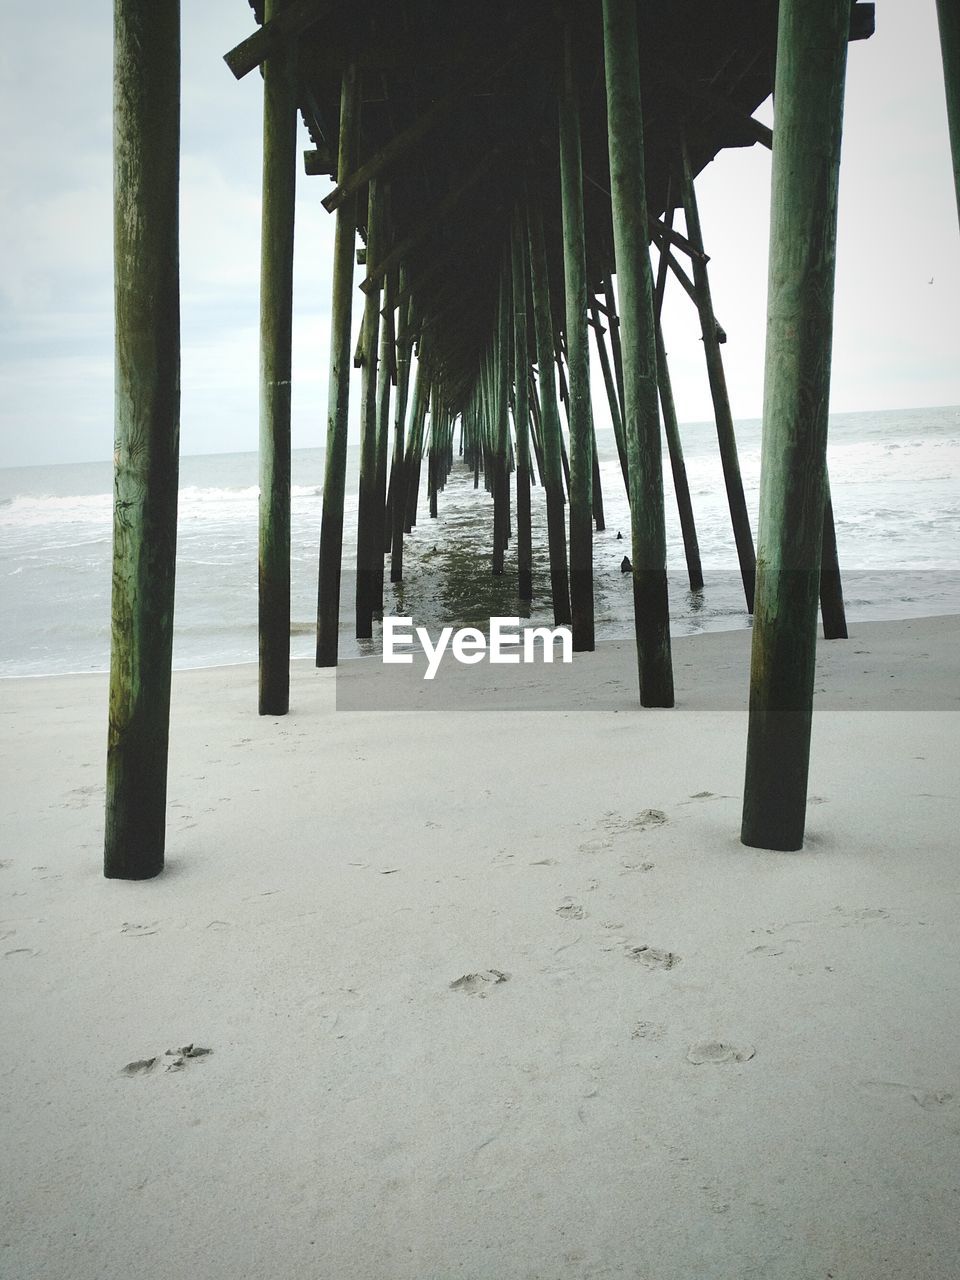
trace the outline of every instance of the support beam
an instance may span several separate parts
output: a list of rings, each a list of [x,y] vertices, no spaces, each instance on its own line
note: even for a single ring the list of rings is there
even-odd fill
[[[357,526],[355,603],[355,633],[357,638],[372,638],[378,563],[382,562],[375,508],[377,497],[377,378],[380,331],[380,292],[378,288],[366,295],[362,323],[363,360],[361,378],[360,429],[360,465]],[[372,179],[368,185],[367,244],[371,257],[382,253],[382,189],[377,179]]]
[[[404,303],[399,308],[397,326],[397,392],[394,422],[394,445],[391,476],[391,567],[390,579],[393,584],[403,580],[403,540],[405,516],[406,476],[404,459],[405,441],[405,422],[407,410],[412,356],[411,315],[411,303]],[[401,267],[397,284],[402,290],[405,280],[404,271]]]
[[[593,453],[587,313],[586,264],[579,101],[574,69],[571,22],[568,15],[564,21],[559,111],[560,160],[566,336],[569,373],[570,499],[570,583],[573,651],[592,651],[595,646],[593,583],[593,538],[592,515]]]
[[[937,0],[937,5],[946,102],[958,215],[960,219],[960,7],[955,0]]]
[[[397,285],[397,272],[391,271],[386,277],[384,290],[386,301],[381,329],[380,355],[377,390],[377,458],[374,543],[377,551],[373,604],[375,616],[382,618],[384,597],[384,557],[390,550],[392,536],[387,522],[389,505],[387,479],[389,446],[392,373],[395,369],[396,351],[395,314],[392,301]]]
[[[698,541],[669,369],[661,324],[657,318],[656,326],[657,366],[659,391],[680,522],[690,591],[700,591],[704,585]]]
[[[261,28],[225,55],[224,61],[238,80],[242,78],[272,55],[281,51],[285,45],[336,7],[339,0],[293,0],[288,6],[274,11],[265,8],[266,20]]]
[[[179,221],[180,0],[114,0],[114,201],[116,353],[112,602],[104,864],[106,877],[135,880],[151,878],[163,869],[174,601],[180,410]]]
[[[694,258],[693,269],[705,356],[714,409],[723,474],[748,612],[753,612],[756,559],[740,471],[735,432],[723,366],[718,329],[711,296],[706,265]],[[681,148],[679,174],[688,235],[695,246],[702,248],[703,241],[689,155],[685,143]]]
[[[264,76],[260,318],[259,513],[259,714],[286,715],[289,706],[290,612],[291,430],[292,307],[296,171],[297,77],[290,50],[282,50],[266,60]],[[279,0],[267,0],[265,12],[268,22],[280,8]]]
[[[748,845],[787,851],[803,847],[815,667],[817,607],[824,511],[839,172],[845,71],[849,25],[849,0],[781,0],[779,14],[767,337],[764,399],[757,599],[752,646],[749,726],[741,840]]]
[[[531,601],[533,595],[531,512],[530,421],[528,381],[529,359],[528,341],[526,236],[522,212],[518,206],[514,216],[511,246],[514,336],[513,351],[513,379],[515,403],[515,432],[517,448],[517,539],[518,595],[520,600]]]
[[[666,571],[666,554],[652,273],[649,257],[636,3],[632,0],[603,0],[603,32],[614,245],[621,319],[625,412],[624,416],[631,514],[633,582],[640,699],[643,706],[671,707],[674,702]]]
[[[825,493],[819,595],[824,638],[829,640],[836,639],[847,639],[848,635],[836,536],[833,507],[828,474],[825,470]]]
[[[528,200],[528,220],[531,286],[535,326],[535,338],[540,379],[539,406],[535,389],[532,398],[535,415],[539,415],[543,462],[541,472],[546,498],[552,596],[555,626],[571,622],[563,488],[561,428],[553,368],[553,326],[542,210],[536,197]]]
[[[337,666],[349,392],[351,365],[351,327],[357,200],[355,195],[343,203],[337,213],[333,261],[328,412],[319,563],[316,665],[322,667]],[[355,62],[345,68],[342,81],[339,133],[338,173],[344,174],[354,169],[359,142],[360,108],[360,81]]]

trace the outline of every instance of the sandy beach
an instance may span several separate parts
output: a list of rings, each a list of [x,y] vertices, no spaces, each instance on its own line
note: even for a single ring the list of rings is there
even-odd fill
[[[747,849],[738,840],[745,743],[749,632],[675,640],[676,711],[639,710],[631,645],[608,643],[567,670],[544,667],[504,695],[501,669],[473,669],[490,684],[478,710],[337,711],[334,674],[295,663],[289,717],[258,719],[253,666],[180,672],[174,676],[167,870],[155,882],[104,881],[101,871],[107,678],[93,675],[2,682],[2,727],[2,1195],[0,1273],[6,1280],[97,1280],[194,1275],[210,1280],[606,1280],[952,1280],[960,1269],[960,970],[957,760],[960,756],[960,617],[853,625],[850,641],[820,645],[807,845],[798,855]]]

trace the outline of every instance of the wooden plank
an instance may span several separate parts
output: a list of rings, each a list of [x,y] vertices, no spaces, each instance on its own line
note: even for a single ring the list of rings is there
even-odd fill
[[[294,0],[291,4],[270,18],[254,33],[224,55],[224,61],[237,79],[241,79],[284,45],[321,19],[340,4],[343,0]]]

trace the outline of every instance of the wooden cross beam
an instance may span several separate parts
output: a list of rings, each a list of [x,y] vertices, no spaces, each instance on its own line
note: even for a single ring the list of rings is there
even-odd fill
[[[338,0],[292,0],[288,7],[280,10],[275,17],[266,22],[253,34],[225,55],[224,60],[236,78],[241,79],[287,42],[318,21],[338,5]]]

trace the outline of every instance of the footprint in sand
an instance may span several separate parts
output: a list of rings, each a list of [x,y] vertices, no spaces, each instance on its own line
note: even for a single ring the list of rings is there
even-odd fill
[[[681,957],[675,953],[658,949],[645,945],[640,946],[630,946],[625,949],[628,957],[637,961],[647,968],[654,970],[670,970],[681,962]]]
[[[625,835],[635,831],[646,831],[663,825],[668,822],[667,816],[662,810],[648,808],[629,818],[614,811],[607,812],[601,820],[599,825],[614,835]]]
[[[659,1042],[663,1039],[665,1032],[665,1027],[661,1024],[648,1021],[638,1021],[631,1033],[631,1039]]]
[[[483,998],[491,987],[504,983],[509,980],[510,974],[492,969],[485,971],[467,974],[449,983],[450,989]]]
[[[152,1071],[158,1063],[158,1057],[153,1057],[134,1061],[126,1064],[121,1070],[120,1074],[127,1076],[134,1076],[146,1074]]]
[[[756,1050],[752,1045],[737,1046],[729,1042],[710,1040],[696,1043],[690,1046],[686,1055],[687,1061],[694,1065],[713,1064],[740,1063],[748,1061],[755,1056]]]
[[[856,909],[849,909],[837,906],[834,912],[844,918],[840,927],[850,927],[858,924],[890,919],[891,915],[889,910],[879,907],[867,907]]]
[[[926,1090],[921,1087],[903,1083],[877,1080],[865,1080],[859,1082],[860,1087],[876,1095],[891,1092],[907,1095],[923,1109],[936,1112],[946,1107],[956,1100],[956,1093],[945,1089],[935,1090]]]
[[[165,1051],[164,1058],[170,1058],[165,1067],[166,1071],[180,1071],[185,1068],[187,1061],[206,1057],[212,1054],[213,1050],[192,1043],[179,1048]],[[158,1055],[128,1063],[121,1069],[120,1074],[127,1076],[138,1076],[148,1074],[154,1071],[162,1059]]]
[[[571,901],[567,901],[556,908],[556,914],[566,919],[582,920],[587,914],[582,906]]]

